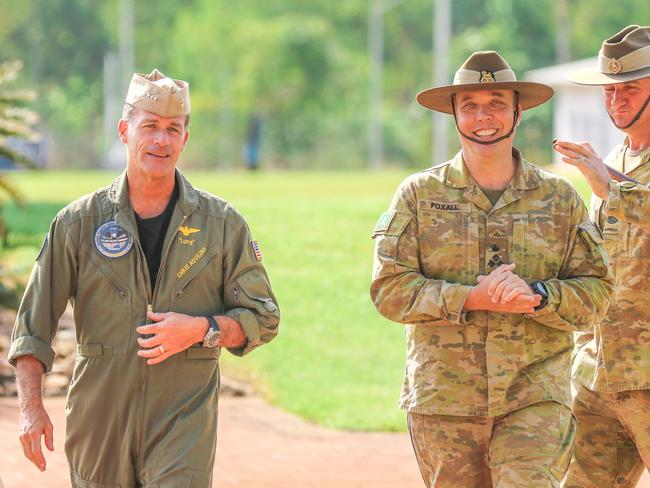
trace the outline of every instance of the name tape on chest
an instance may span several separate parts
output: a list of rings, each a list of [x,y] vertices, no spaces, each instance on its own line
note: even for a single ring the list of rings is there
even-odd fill
[[[190,268],[199,262],[207,252],[207,248],[204,246],[181,268],[178,270],[176,274],[179,279],[185,275]]]
[[[95,234],[95,245],[98,251],[104,256],[110,258],[117,258],[123,256],[129,252],[133,245],[133,238],[131,234],[113,220],[105,223],[98,228]]]
[[[427,200],[420,200],[418,205],[420,210],[424,210],[446,212],[466,213],[470,213],[472,208],[471,204],[467,203],[449,202],[442,202]]]

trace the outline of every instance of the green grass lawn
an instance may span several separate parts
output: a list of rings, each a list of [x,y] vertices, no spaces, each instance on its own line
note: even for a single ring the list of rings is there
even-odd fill
[[[338,172],[241,173],[187,172],[194,185],[226,198],[242,212],[259,242],[282,312],[280,334],[274,341],[243,358],[236,358],[224,353],[223,365],[228,374],[252,381],[272,403],[322,425],[353,430],[405,430],[405,416],[397,407],[404,366],[404,343],[402,326],[389,322],[378,315],[370,301],[368,291],[372,266],[372,241],[370,236],[377,218],[388,205],[395,189],[407,173],[397,171],[373,172]],[[3,263],[10,263],[14,269],[29,268],[55,213],[68,202],[112,181],[116,173],[96,172],[25,172],[11,175],[11,180],[23,190],[30,202],[23,210],[7,204],[4,212],[11,231],[10,248],[4,251]],[[588,191],[583,184],[580,191],[586,196]]]

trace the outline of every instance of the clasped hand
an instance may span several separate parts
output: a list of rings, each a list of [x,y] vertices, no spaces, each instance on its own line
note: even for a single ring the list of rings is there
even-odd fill
[[[478,275],[477,284],[469,291],[464,307],[465,311],[480,310],[505,313],[533,313],[536,306],[540,305],[542,297],[538,294],[534,293],[528,284],[514,272],[515,263],[503,264],[487,275]]]
[[[188,315],[172,312],[160,313],[148,312],[147,317],[155,323],[141,326],[136,329],[139,334],[152,334],[149,338],[138,338],[138,343],[142,348],[137,353],[139,357],[147,358],[147,365],[155,365],[165,360],[171,356],[187,349],[191,346],[202,341],[208,327],[207,320],[202,317],[193,317]]]

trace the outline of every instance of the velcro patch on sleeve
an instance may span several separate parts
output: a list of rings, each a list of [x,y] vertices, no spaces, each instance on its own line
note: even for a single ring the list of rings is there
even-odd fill
[[[374,234],[383,232],[387,231],[392,221],[397,213],[397,210],[390,210],[381,214],[377,222],[373,232]]]
[[[377,224],[373,233],[373,238],[380,235],[393,236],[400,237],[412,219],[412,215],[408,213],[391,210],[382,214]]]

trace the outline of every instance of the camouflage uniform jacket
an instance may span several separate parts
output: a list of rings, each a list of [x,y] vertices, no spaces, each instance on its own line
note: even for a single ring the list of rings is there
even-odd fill
[[[611,288],[599,232],[588,219],[586,208],[574,188],[566,181],[523,160],[518,150],[513,149],[518,165],[514,177],[493,207],[467,170],[460,153],[453,160],[408,177],[396,192],[389,211],[383,214],[374,230],[375,258],[371,296],[380,313],[391,320],[406,324],[407,358],[401,401],[402,408],[415,413],[475,416],[497,416],[546,399],[570,405],[570,363],[574,331],[590,329],[605,313]],[[515,272],[528,282],[544,280],[549,293],[548,305],[530,315],[463,311],[464,302],[478,275],[488,274],[500,264],[516,262]]]
[[[577,341],[578,345],[574,368],[574,377],[585,386],[598,391],[616,392],[650,388],[650,299],[647,294],[650,281],[650,189],[646,186],[629,183],[619,183],[611,180],[607,202],[594,197],[591,204],[591,216],[593,221],[598,223],[604,238],[604,246],[609,256],[609,264],[615,280],[610,306],[606,316],[595,328],[592,334],[581,334]],[[650,183],[650,149],[646,149],[639,157],[639,164],[629,172],[630,176],[646,184]],[[622,170],[625,143],[615,148],[607,159],[608,164]]]

